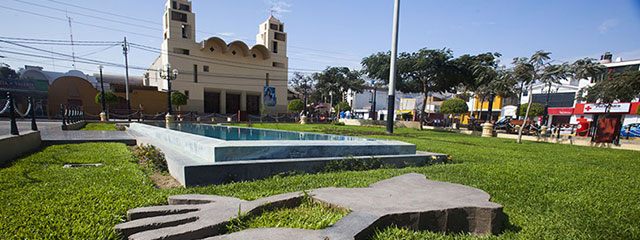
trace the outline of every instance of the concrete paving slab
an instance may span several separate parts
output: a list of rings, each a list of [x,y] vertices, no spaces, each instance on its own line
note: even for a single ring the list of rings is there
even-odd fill
[[[115,226],[114,230],[131,239],[268,239],[369,239],[374,231],[394,224],[400,227],[407,227],[414,230],[428,230],[436,232],[470,233],[477,236],[501,233],[503,226],[504,216],[501,205],[489,201],[491,196],[482,190],[458,184],[428,180],[424,175],[412,173],[381,181],[366,188],[326,188],[310,190],[310,196],[313,200],[341,209],[350,209],[350,214],[325,229],[311,230],[284,228],[272,228],[250,229],[224,235],[228,222],[239,214],[256,214],[280,207],[294,207],[300,204],[304,196],[302,192],[288,193],[251,201],[245,201],[240,199],[207,195],[181,195],[169,197],[171,205],[133,209],[128,212],[129,216],[144,216],[144,212],[150,212],[153,217],[141,218]],[[190,209],[188,213],[180,213],[186,209]]]
[[[125,131],[72,131],[74,130],[64,131],[61,128],[61,121],[57,120],[37,120],[38,129],[40,132],[43,145],[66,144],[71,144],[91,142],[117,142],[124,143],[128,145],[136,145],[136,139],[127,132]],[[21,134],[30,131],[31,122],[26,120],[21,120],[16,123]],[[4,119],[0,121],[0,135],[10,135],[10,122]]]

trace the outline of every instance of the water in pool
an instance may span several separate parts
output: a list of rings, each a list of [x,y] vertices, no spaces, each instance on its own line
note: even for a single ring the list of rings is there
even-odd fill
[[[259,129],[251,128],[223,126],[206,124],[190,123],[172,123],[168,125],[169,129],[200,135],[228,141],[241,141],[264,140],[317,140],[340,141],[372,141],[372,139],[361,138],[357,137],[344,136],[324,134],[309,133],[288,131]],[[167,127],[167,124],[162,122],[158,122],[156,123],[146,123],[154,126],[163,127]]]

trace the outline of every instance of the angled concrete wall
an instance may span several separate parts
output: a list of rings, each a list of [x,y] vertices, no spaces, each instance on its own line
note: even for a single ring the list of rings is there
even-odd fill
[[[31,131],[23,134],[14,136],[12,135],[8,135],[0,137],[0,166],[4,166],[9,163],[16,158],[28,153],[35,151],[41,146],[41,136],[39,131]]]

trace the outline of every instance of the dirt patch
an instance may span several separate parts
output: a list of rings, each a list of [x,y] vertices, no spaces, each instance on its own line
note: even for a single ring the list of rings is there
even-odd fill
[[[178,187],[182,187],[182,185],[168,173],[162,173],[156,172],[149,176],[149,177],[154,183],[157,188],[162,189],[174,188]]]

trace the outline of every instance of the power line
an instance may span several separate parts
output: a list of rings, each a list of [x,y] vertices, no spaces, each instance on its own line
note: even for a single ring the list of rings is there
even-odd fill
[[[107,12],[95,9],[85,7],[67,3],[62,2],[54,0],[48,0],[48,1],[64,5],[91,11],[98,12],[103,14],[115,16],[127,19],[143,22],[154,24],[156,24],[156,22],[153,22],[148,20],[137,18],[132,17],[123,15],[115,14],[116,13]]]
[[[48,1],[64,5],[69,6],[100,13],[137,21],[144,22],[148,24],[152,24],[155,26],[158,24],[155,22],[143,19],[126,16],[112,13],[90,8],[80,6],[66,3],[54,0],[48,0]],[[301,47],[294,45],[289,45],[289,47],[313,51],[337,54],[344,55],[350,55],[355,57],[359,57],[357,54],[341,52],[309,48],[307,47]],[[219,33],[215,33],[197,30],[196,32],[209,34],[212,35],[219,35]],[[252,41],[254,40],[244,37],[237,37],[245,41]],[[335,57],[323,55],[313,54],[314,55],[329,57],[340,59]],[[112,21],[123,23],[122,22],[114,20],[109,20]],[[346,60],[355,60],[353,59],[343,59]],[[92,16],[91,17],[97,18],[99,17]],[[132,23],[124,23],[130,25]],[[103,17],[98,19],[104,19]],[[138,25],[136,25],[142,27],[144,26]],[[20,1],[16,0],[14,1]],[[309,54],[311,53],[306,53]]]
[[[75,14],[78,15],[88,17],[94,19],[98,19],[106,21],[118,23],[126,25],[131,26],[147,29],[158,31],[162,31],[158,29],[153,29],[147,26],[140,25],[128,22],[126,22],[110,19],[92,15],[69,11],[63,9],[55,8],[50,6],[46,6],[34,3],[21,1],[22,0],[14,0],[14,1],[39,7],[62,12]]]
[[[241,75],[227,74],[205,73],[198,73],[199,76],[206,76],[217,77],[232,78],[254,80],[265,81],[266,79],[260,76]],[[40,55],[17,52],[0,49],[0,52],[25,56],[47,59],[52,59],[70,62],[73,61],[67,58],[61,58],[45,56]],[[111,67],[121,68],[125,69],[124,65],[107,62],[95,60],[88,61],[82,60],[75,60],[78,62],[88,64],[97,65],[96,62],[100,62],[104,65],[107,65]],[[147,69],[136,67],[129,67],[131,68],[153,72],[158,72],[154,69]],[[269,81],[287,81],[287,79],[277,78],[270,78]],[[188,71],[184,71],[179,74],[184,75],[194,75],[194,72]]]
[[[258,65],[256,64],[251,64],[258,67],[250,67],[233,65],[228,63],[232,63],[244,65],[250,64],[250,63],[236,62],[238,61],[222,60],[212,59],[204,57],[185,55],[177,53],[173,53],[168,51],[164,51],[158,48],[148,46],[134,43],[129,43],[134,47],[138,49],[156,53],[161,54],[167,54],[179,58],[190,60],[197,60],[203,62],[234,67],[240,67],[258,70],[270,71],[283,72],[289,72],[286,70],[274,69],[271,67]],[[306,72],[317,72],[322,70],[310,69],[289,68],[290,70]]]
[[[136,32],[132,32],[118,29],[101,26],[87,23],[80,22],[76,21],[75,23],[77,24],[94,27],[97,28],[108,30],[125,33],[156,39],[159,37],[140,33]],[[13,8],[4,6],[0,7],[6,9],[29,14],[33,15],[52,19],[62,21],[68,21],[67,19],[57,18],[59,17],[54,17],[46,15],[18,9]]]

